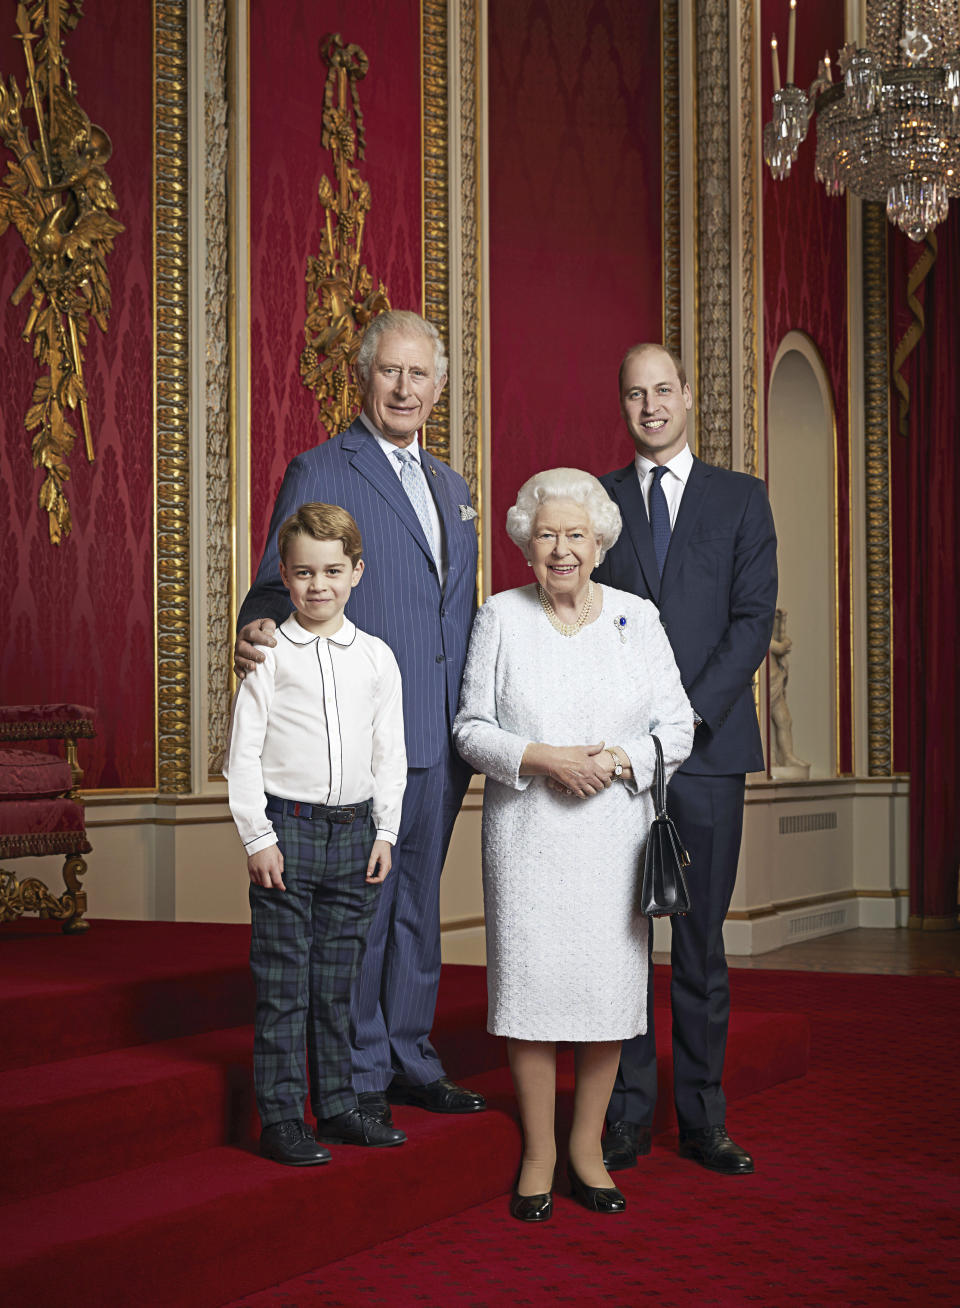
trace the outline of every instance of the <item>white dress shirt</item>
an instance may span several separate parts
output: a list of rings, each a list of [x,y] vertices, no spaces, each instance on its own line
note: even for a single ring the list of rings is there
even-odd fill
[[[277,647],[261,647],[266,659],[242,681],[234,701],[231,733],[223,771],[228,780],[229,805],[248,855],[277,842],[273,826],[265,814],[266,793],[293,801],[347,807],[372,798],[372,813],[378,837],[394,845],[399,827],[406,776],[401,680],[395,657],[387,645],[344,618],[341,628],[331,637],[316,636],[301,627],[294,612],[277,631]]]
[[[685,486],[693,467],[693,456],[688,445],[684,445],[683,449],[664,465],[668,471],[661,481],[668,508],[671,531],[674,527]],[[653,483],[653,472],[657,465],[637,452],[635,459],[635,465],[648,516],[650,491]]]
[[[382,449],[397,477],[401,480],[402,462],[395,456],[401,448],[414,457],[423,469],[418,431],[410,445],[403,447],[398,446],[383,436],[373,424],[364,411],[360,411],[361,420]],[[438,509],[433,495],[429,488],[430,479],[423,471],[428,487],[426,498],[428,511],[431,521],[433,540],[431,542],[438,565],[441,585],[445,584],[447,569],[447,561],[443,531]]]

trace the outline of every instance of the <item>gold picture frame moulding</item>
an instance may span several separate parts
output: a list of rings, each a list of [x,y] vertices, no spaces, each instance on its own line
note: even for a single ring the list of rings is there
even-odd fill
[[[187,0],[153,0],[154,69],[153,240],[154,430],[156,749],[157,788],[162,793],[180,794],[191,789],[190,575],[188,255]]]

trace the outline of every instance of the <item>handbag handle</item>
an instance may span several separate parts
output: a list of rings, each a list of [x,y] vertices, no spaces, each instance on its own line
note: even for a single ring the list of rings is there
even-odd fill
[[[665,773],[662,748],[658,735],[651,735],[655,751],[654,777],[652,787],[656,818],[660,819],[666,817],[666,790]]]

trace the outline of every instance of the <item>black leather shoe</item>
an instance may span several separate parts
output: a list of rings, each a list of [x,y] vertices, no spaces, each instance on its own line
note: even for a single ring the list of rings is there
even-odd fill
[[[374,1117],[386,1126],[393,1126],[391,1109],[385,1093],[381,1091],[361,1092],[357,1093],[358,1106],[362,1108],[367,1115]]]
[[[515,1190],[511,1196],[509,1210],[511,1216],[521,1221],[529,1223],[544,1222],[551,1218],[553,1207],[552,1193],[537,1194],[528,1196],[522,1196]]]
[[[291,1119],[265,1127],[261,1134],[259,1148],[262,1157],[290,1166],[313,1166],[328,1162],[331,1157],[330,1151],[318,1144],[302,1120]]]
[[[571,1188],[571,1196],[589,1210],[606,1215],[624,1212],[627,1204],[624,1195],[616,1187],[592,1187],[583,1182],[576,1173],[572,1163],[568,1162],[567,1173]]]
[[[325,1143],[354,1145],[372,1147],[392,1147],[404,1143],[407,1138],[403,1131],[385,1124],[365,1109],[358,1107],[329,1118],[317,1120],[317,1138]]]
[[[424,1085],[392,1084],[386,1093],[390,1103],[413,1105],[436,1113],[463,1114],[481,1111],[486,1108],[486,1102],[482,1095],[458,1085],[445,1076]]]
[[[649,1155],[651,1148],[651,1127],[628,1121],[618,1121],[609,1125],[603,1140],[603,1162],[608,1171],[624,1170],[636,1166],[637,1157]]]
[[[681,1131],[678,1151],[682,1157],[688,1158],[711,1170],[728,1175],[741,1175],[752,1174],[755,1170],[752,1156],[730,1139],[723,1125],[699,1129]]]

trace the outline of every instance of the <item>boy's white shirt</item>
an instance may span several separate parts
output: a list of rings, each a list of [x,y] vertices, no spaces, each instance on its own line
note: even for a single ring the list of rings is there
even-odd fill
[[[359,629],[347,618],[332,637],[316,636],[302,628],[293,613],[276,632],[277,647],[261,647],[266,659],[242,680],[233,704],[232,725],[223,770],[227,779],[231,812],[248,855],[278,842],[265,810],[267,793],[291,800],[344,807],[372,798],[377,837],[394,845],[399,827],[406,774],[401,677],[394,655],[385,642]]]

